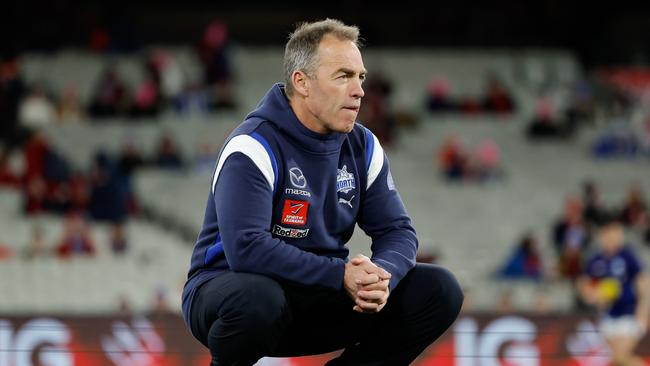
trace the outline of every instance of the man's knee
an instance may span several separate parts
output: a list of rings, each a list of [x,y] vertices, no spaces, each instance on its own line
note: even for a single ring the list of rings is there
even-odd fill
[[[464,298],[463,292],[455,276],[448,270],[440,266],[423,264],[417,264],[415,268],[412,270],[417,277],[417,287],[424,293],[431,296],[428,298],[436,304],[430,309],[444,312],[453,319],[458,315],[462,306]]]
[[[282,287],[275,281],[265,276],[243,273],[230,273],[221,290],[221,295],[227,295],[220,309],[218,318],[210,327],[207,344],[211,351],[214,365],[248,365],[267,354],[277,343],[282,333],[290,320],[287,301]]]
[[[239,277],[242,282],[240,291],[235,294],[232,303],[234,306],[230,309],[228,309],[227,320],[237,322],[241,328],[261,331],[269,327],[277,326],[280,323],[288,321],[288,307],[284,292],[280,285],[275,281],[265,276],[241,273]]]

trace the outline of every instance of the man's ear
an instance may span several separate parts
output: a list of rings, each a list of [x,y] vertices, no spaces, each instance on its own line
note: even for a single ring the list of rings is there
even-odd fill
[[[291,78],[293,88],[294,92],[306,97],[309,95],[309,79],[306,74],[302,71],[294,71]]]

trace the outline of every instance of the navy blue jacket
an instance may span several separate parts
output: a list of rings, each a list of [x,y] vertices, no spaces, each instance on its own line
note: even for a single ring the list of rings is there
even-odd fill
[[[314,285],[338,290],[342,288],[345,265],[349,252],[345,245],[350,238],[357,223],[372,240],[372,261],[392,274],[390,289],[394,288],[414,265],[418,243],[415,232],[391,177],[388,161],[376,137],[362,125],[356,124],[350,133],[317,134],[303,126],[291,109],[282,84],[276,84],[267,93],[256,108],[229,136],[220,153],[208,196],[204,222],[193,251],[188,278],[183,294],[183,312],[187,322],[194,293],[201,284],[225,271],[256,273],[280,280],[309,286]]]

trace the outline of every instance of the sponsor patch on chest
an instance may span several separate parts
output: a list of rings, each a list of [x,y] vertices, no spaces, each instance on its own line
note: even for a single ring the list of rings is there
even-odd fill
[[[306,237],[309,231],[309,229],[304,229],[288,228],[277,225],[274,225],[272,232],[275,235],[287,237],[292,238],[302,238]]]
[[[281,224],[298,225],[305,225],[307,221],[307,217],[309,202],[305,201],[297,200],[285,200],[282,213]]]

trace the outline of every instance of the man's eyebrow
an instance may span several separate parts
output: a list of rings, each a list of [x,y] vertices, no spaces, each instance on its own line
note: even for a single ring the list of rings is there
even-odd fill
[[[340,72],[347,74],[352,75],[356,74],[356,71],[353,70],[348,68],[343,67],[338,69],[332,74],[342,73]],[[364,69],[359,72],[360,75],[365,75],[367,72],[368,71]]]

